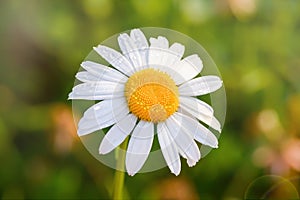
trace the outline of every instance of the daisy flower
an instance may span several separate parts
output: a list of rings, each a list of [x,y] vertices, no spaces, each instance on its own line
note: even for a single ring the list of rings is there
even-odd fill
[[[189,167],[194,166],[201,157],[197,142],[215,148],[219,147],[217,137],[206,127],[208,126],[220,132],[222,127],[219,122],[214,116],[214,110],[210,105],[198,99],[197,96],[208,94],[218,90],[222,85],[222,80],[217,76],[198,76],[204,66],[198,55],[195,54],[182,58],[186,47],[179,43],[174,43],[169,46],[169,41],[164,37],[150,38],[149,42],[141,30],[133,29],[129,34],[123,33],[118,36],[118,42],[121,53],[109,47],[101,45],[94,47],[95,51],[113,67],[107,66],[90,61],[85,61],[80,65],[86,70],[77,73],[76,78],[82,82],[74,87],[69,95],[69,99],[96,100],[100,101],[85,111],[78,124],[78,135],[82,136],[107,127],[111,127],[105,135],[99,147],[99,154],[107,154],[116,148],[130,135],[129,143],[126,152],[125,167],[129,175],[134,175],[142,168],[150,153],[155,134],[157,134],[158,141],[164,158],[171,172],[178,176],[181,169],[180,155],[186,159]]]

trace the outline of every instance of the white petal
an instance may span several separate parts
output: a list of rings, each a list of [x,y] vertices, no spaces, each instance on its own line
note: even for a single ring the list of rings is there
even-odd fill
[[[108,73],[105,75],[103,74],[99,76],[97,76],[87,71],[81,71],[76,74],[76,78],[82,82],[86,82],[93,83],[101,81],[106,81],[116,83],[121,83],[125,84],[125,83],[128,79],[127,77],[123,75],[124,76],[122,79],[118,79],[120,78],[112,76],[115,74],[108,74]]]
[[[174,54],[179,61],[182,57],[184,53],[185,48],[182,44],[178,43],[173,43],[170,47],[169,49],[172,54]]]
[[[186,112],[190,114],[198,119],[216,130],[220,132],[221,131],[221,127],[220,122],[213,116],[214,112],[212,108],[209,105],[202,101],[198,99],[190,97],[180,97],[180,108]]]
[[[81,63],[81,65],[89,74],[91,76],[97,77],[97,80],[107,81],[116,82],[120,82],[124,83],[126,82],[128,78],[124,75],[118,71],[110,67],[108,67],[104,65],[90,61],[85,61]],[[88,81],[81,80],[81,81],[86,82]]]
[[[180,60],[183,55],[184,51],[184,46],[178,43],[174,43],[169,49],[165,50],[164,58],[163,56],[161,63],[163,65],[155,65],[151,67],[156,68],[157,68],[162,71],[165,72],[170,75],[177,85],[179,85],[176,83],[181,83],[185,81],[185,80],[181,74],[179,73],[177,68],[175,68],[173,67],[177,65],[175,64],[181,62]]]
[[[159,143],[165,160],[168,166],[172,173],[176,175],[176,176],[179,175],[181,169],[181,165],[180,158],[176,145],[174,140],[171,140],[169,131],[165,124],[166,123],[159,123],[157,126],[157,134]]]
[[[188,166],[191,167],[195,166],[197,162],[198,161],[193,160],[188,158],[187,161]]]
[[[138,49],[144,49],[149,47],[147,40],[145,36],[141,30],[139,29],[133,29],[132,31],[131,29],[130,36],[135,43],[135,45],[136,45]]]
[[[187,160],[187,163],[189,167],[195,166],[194,165],[198,162],[192,159],[187,157],[186,153],[182,151],[182,150],[178,148],[180,155]],[[201,152],[199,153],[201,154]],[[201,155],[199,156],[201,157]]]
[[[168,38],[166,38],[162,36],[158,36],[157,40],[156,38],[150,38],[150,43],[151,43],[150,47],[154,47],[162,49],[168,49],[169,45],[169,43],[167,39]]]
[[[96,47],[94,47],[94,50],[108,62],[114,67],[118,70],[125,74],[129,76],[133,74],[134,72],[134,68],[127,58],[124,56],[119,52],[111,48],[105,46],[99,45]]]
[[[179,91],[180,95],[187,96],[197,96],[206,94],[214,92],[222,86],[222,80],[217,76],[204,76],[202,77],[196,78],[189,81],[179,86]]]
[[[160,69],[167,67],[167,68],[171,68],[172,73],[174,73],[175,74],[177,69],[173,69],[173,66],[178,62],[179,62],[184,52],[184,47],[181,43],[176,43],[172,44],[170,48],[168,46],[169,44],[167,39],[161,36],[157,38],[159,39],[151,38],[150,37],[150,42],[151,44],[149,52],[149,63],[151,67],[158,68],[163,71],[168,72],[165,70],[169,70],[171,69]]]
[[[214,114],[214,110],[213,109],[209,104],[205,103],[205,102],[193,97],[186,97],[183,96],[179,97],[180,106],[183,107],[185,107],[196,112],[200,112],[205,115],[210,116],[212,116]]]
[[[82,82],[94,82],[101,81],[100,77],[95,76],[95,75],[90,73],[86,71],[80,71],[82,72],[78,72],[75,76],[76,78]]]
[[[133,114],[128,114],[128,115],[113,126],[105,135],[100,145],[99,150],[99,154],[106,154],[110,152],[122,143],[125,139],[131,132],[135,126],[137,119]]]
[[[178,62],[172,67],[177,74],[181,76],[180,77],[178,80],[178,78],[174,79],[175,83],[178,85],[191,79],[198,75],[201,71],[203,67],[202,61],[199,57],[198,55],[194,54],[195,55],[191,55]]]
[[[141,30],[137,29],[133,29],[130,33],[130,36],[134,42],[136,46],[139,51],[141,58],[141,65],[142,69],[148,67],[148,53],[149,47],[148,42],[145,36]]]
[[[184,47],[181,43],[176,43],[172,44],[170,48],[168,47],[169,43],[167,39],[161,36],[157,38],[159,39],[154,38],[150,38],[150,42],[151,44],[149,50],[149,59],[148,57],[150,67],[161,70],[162,71],[167,73],[173,78],[175,82],[181,83],[187,80],[181,75],[181,71],[185,70],[173,66],[177,66],[178,63],[183,63],[180,60],[183,55],[184,51]],[[185,60],[184,63],[186,62]]]
[[[179,73],[176,71],[179,69],[173,67],[176,66],[176,63],[180,62],[181,57],[183,56],[184,50],[185,47],[181,44],[177,43],[174,43],[170,48],[166,50],[164,56],[162,60],[162,64],[167,67],[171,68],[174,71],[173,74],[175,73]],[[171,73],[170,75],[172,75]]]
[[[125,34],[120,34],[119,38],[118,36],[118,41],[120,48],[122,51],[124,56],[131,62],[132,66],[134,66],[136,70],[142,66],[142,60],[139,49],[137,47],[135,43],[132,39],[128,34],[124,33]]]
[[[148,157],[149,153],[151,149],[154,135],[154,124],[150,122],[148,122],[141,120],[135,128],[131,136],[127,150],[126,159],[126,167],[128,174],[132,176],[138,172],[141,169],[145,162]]]
[[[160,69],[163,67],[164,67],[168,66],[166,62],[168,60],[168,56],[170,53],[168,52],[169,44],[168,40],[164,37],[159,36],[156,40],[156,38],[150,38],[150,44],[148,61],[150,66],[153,67]]]
[[[119,98],[117,99],[105,100],[98,103],[92,106],[88,109],[85,112],[83,116],[80,120],[78,124],[78,135],[80,136],[88,134],[100,129],[110,126],[121,120],[123,118],[129,113],[128,107],[125,98]]]
[[[95,100],[99,100],[115,98],[122,97],[124,96],[124,84],[122,83],[116,83],[105,81],[100,81],[98,82],[89,82],[76,85],[72,90],[72,91],[69,95],[69,99],[76,99]]]
[[[209,146],[213,148],[218,148],[218,140],[216,136],[208,129],[204,126],[198,122],[197,125],[198,125],[197,128],[199,131],[195,132],[194,139],[203,144]]]
[[[194,138],[196,140],[201,143],[201,144],[210,146],[214,148],[217,148],[218,146],[218,140],[214,134],[208,129],[196,120],[184,114],[180,113],[176,113],[176,115],[180,115],[181,116],[182,128],[186,130],[186,132],[189,132]]]
[[[186,156],[189,160],[192,160],[196,162],[201,158],[201,155],[198,147],[191,134],[183,125],[183,120],[182,115],[178,113],[174,113],[173,115],[169,117],[166,121],[166,124],[170,132],[172,138],[173,138],[177,145],[180,149]]]

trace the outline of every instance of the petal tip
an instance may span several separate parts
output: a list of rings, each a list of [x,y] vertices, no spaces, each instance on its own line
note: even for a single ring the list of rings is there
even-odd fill
[[[176,172],[170,172],[172,173],[176,176],[178,176],[180,173],[180,171]]]
[[[219,146],[217,142],[216,144],[212,147],[216,149],[220,147]]]
[[[99,151],[98,151],[100,155],[104,155],[109,153],[113,151],[115,149],[111,147],[101,143],[99,149]]]
[[[72,92],[68,94],[68,96],[67,100],[72,100],[73,98],[73,93]]]
[[[94,47],[93,46],[93,50],[95,50],[99,55],[100,53],[103,49],[104,48],[106,48],[104,46],[99,44],[98,46]]]
[[[140,32],[142,31],[138,28],[135,28],[130,31],[132,32]]]
[[[100,155],[105,155],[107,152],[104,151],[102,147],[102,145],[100,145],[98,152]]]
[[[180,167],[176,169],[177,168],[173,168],[169,167],[169,168],[171,171],[171,173],[177,176],[180,174],[181,168]]]
[[[191,159],[187,159],[187,163],[189,167],[194,167],[201,158],[201,156],[200,156],[195,160]]]
[[[103,151],[99,149],[98,153],[101,155],[104,155],[104,152]]]
[[[89,134],[89,133],[79,128],[77,131],[77,134],[79,137]]]
[[[134,176],[136,173],[137,172],[132,172],[127,170],[128,175],[130,176]]]

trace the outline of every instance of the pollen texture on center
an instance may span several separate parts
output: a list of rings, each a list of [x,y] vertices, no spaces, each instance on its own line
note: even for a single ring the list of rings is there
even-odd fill
[[[179,105],[178,92],[178,88],[175,83],[168,74],[158,70],[152,69],[144,69],[132,75],[128,80],[125,87],[125,95],[127,100],[128,106],[130,111],[140,119],[151,122],[156,123],[164,121],[172,114],[177,111]]]

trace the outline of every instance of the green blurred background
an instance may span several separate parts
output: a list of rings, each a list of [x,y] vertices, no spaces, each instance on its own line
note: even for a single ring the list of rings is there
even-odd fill
[[[181,174],[176,178],[166,168],[153,172],[130,177],[126,176],[126,199],[234,199],[266,197],[279,198],[297,198],[300,191],[300,80],[300,1],[296,0],[122,0],[1,0],[0,5],[0,157],[0,198],[5,199],[105,199],[110,197],[114,170],[105,166],[92,157],[83,146],[77,136],[72,114],[71,102],[66,99],[73,86],[75,74],[81,62],[95,46],[110,36],[132,28],[154,26],[173,29],[188,35],[196,40],[207,50],[218,66],[225,84],[228,100],[227,116],[225,126],[220,138],[220,148],[213,151],[193,168],[188,168],[184,162]]]

